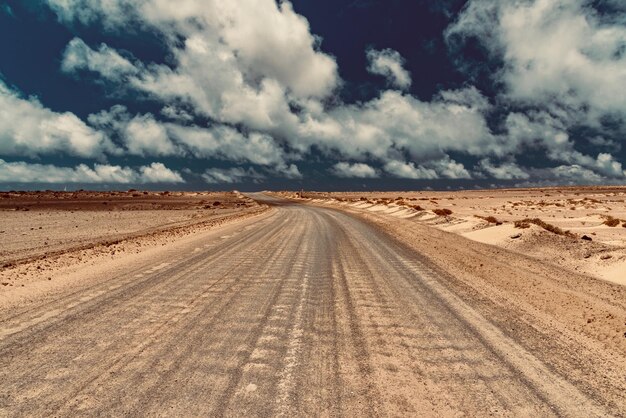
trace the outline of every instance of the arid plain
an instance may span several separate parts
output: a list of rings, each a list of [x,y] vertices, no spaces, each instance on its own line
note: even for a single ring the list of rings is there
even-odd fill
[[[462,415],[621,416],[626,409],[626,384],[623,373],[626,362],[626,187],[598,187],[437,192],[318,193],[272,192],[261,193],[95,192],[13,192],[0,194],[0,416],[101,415],[312,416],[457,416]]]

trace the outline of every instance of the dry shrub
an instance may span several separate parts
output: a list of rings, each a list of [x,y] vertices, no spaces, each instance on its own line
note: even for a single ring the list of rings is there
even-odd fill
[[[518,220],[514,222],[514,226],[515,228],[524,229],[530,228],[530,222],[529,222],[526,220]]]
[[[499,225],[503,225],[501,224],[503,223],[493,216],[486,216],[475,215],[475,217],[482,219],[488,222],[489,223]]]
[[[572,237],[576,237],[577,236],[569,231],[563,230],[556,226],[547,223],[538,218],[525,218],[527,219],[519,220],[514,222],[514,227],[524,229],[530,227],[530,224],[535,224],[548,231],[557,235]]]
[[[444,208],[442,209],[434,209],[433,211],[436,215],[441,216],[447,216],[452,214],[452,212],[450,209]]]
[[[615,227],[619,225],[620,224],[620,220],[611,216],[607,216],[605,221],[602,223],[610,227]]]

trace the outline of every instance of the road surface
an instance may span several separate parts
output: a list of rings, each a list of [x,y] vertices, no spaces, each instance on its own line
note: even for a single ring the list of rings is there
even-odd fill
[[[472,300],[446,288],[445,274],[389,236],[354,216],[328,209],[273,201],[277,205],[269,215],[226,228],[219,236],[208,234],[203,244],[129,271],[120,272],[100,283],[0,319],[0,416],[126,415],[166,416],[429,416],[466,415],[607,416],[603,403],[569,380],[566,371],[554,370],[472,307]]]

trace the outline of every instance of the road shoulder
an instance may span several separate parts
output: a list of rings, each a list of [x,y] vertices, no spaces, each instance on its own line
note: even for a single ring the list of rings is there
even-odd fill
[[[196,247],[207,240],[216,239],[221,235],[252,225],[274,214],[274,210],[265,206],[261,206],[253,209],[243,210],[223,216],[203,219],[197,222],[148,232],[110,241],[96,242],[84,247],[72,248],[49,255],[35,258],[19,264],[3,267],[0,271],[0,282],[8,284],[0,287],[0,319],[30,307],[70,292],[74,292],[102,282],[114,276],[157,265],[168,260],[174,254],[193,253]]]

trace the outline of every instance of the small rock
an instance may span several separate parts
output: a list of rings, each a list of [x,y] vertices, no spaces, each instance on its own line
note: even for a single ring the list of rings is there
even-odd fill
[[[586,235],[584,235],[580,238],[583,240],[590,241],[592,241],[592,238]]]
[[[517,233],[515,234],[510,236],[511,239],[517,239],[521,237],[522,235],[521,233]]]
[[[604,254],[606,255],[603,255],[599,258],[602,260],[606,260],[611,258],[613,257],[609,254]]]

